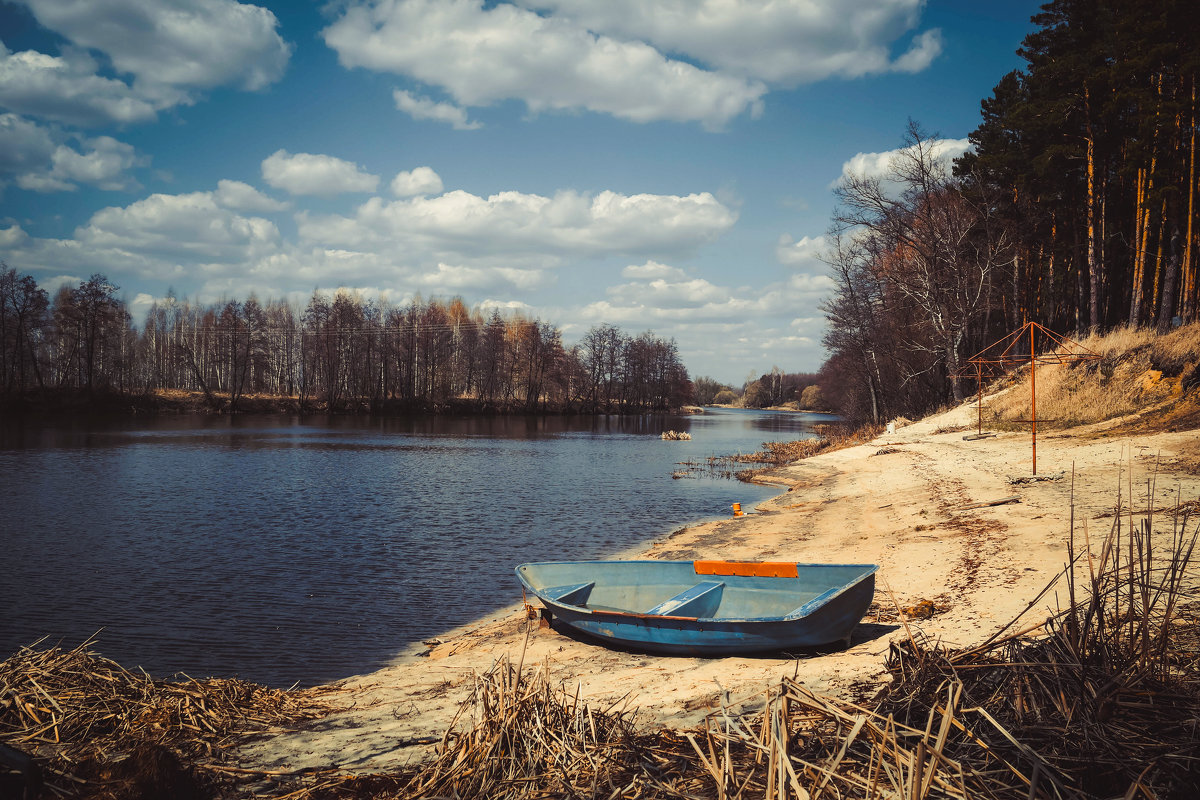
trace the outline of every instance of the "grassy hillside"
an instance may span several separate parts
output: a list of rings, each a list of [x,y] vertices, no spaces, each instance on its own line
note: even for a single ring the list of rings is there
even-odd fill
[[[1178,328],[1163,337],[1144,329],[1121,328],[1107,334],[1090,336],[1078,343],[1100,356],[1100,360],[1076,364],[1038,365],[1036,377],[1038,430],[1066,428],[1112,420],[1117,427],[1141,430],[1182,430],[1200,428],[1200,322]],[[984,398],[984,425],[1001,430],[1026,428],[1031,415],[1030,371],[1027,365],[985,388],[985,392],[1003,391]]]

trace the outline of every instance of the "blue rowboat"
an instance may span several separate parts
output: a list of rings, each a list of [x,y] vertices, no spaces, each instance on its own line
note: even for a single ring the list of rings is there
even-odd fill
[[[525,563],[515,569],[524,588],[540,600],[552,626],[565,633],[576,632],[606,643],[654,653],[700,656],[776,651],[841,642],[848,646],[852,632],[873,599],[876,565],[805,564],[788,562],[646,561],[589,561]]]

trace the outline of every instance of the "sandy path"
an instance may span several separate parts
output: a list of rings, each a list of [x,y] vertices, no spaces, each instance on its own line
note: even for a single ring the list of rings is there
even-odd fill
[[[1146,480],[1158,462],[1200,455],[1197,431],[1131,437],[1105,434],[1101,425],[1039,439],[1039,475],[1065,472],[1064,479],[1011,485],[1008,478],[1030,476],[1029,435],[1013,433],[966,442],[967,431],[945,429],[974,423],[966,405],[859,446],[809,459],[775,472],[772,477],[793,486],[745,517],[697,525],[651,545],[643,556],[670,559],[718,558],[880,564],[876,601],[892,608],[889,590],[902,608],[929,599],[941,610],[931,618],[909,623],[929,636],[958,646],[981,642],[1017,616],[1066,562],[1074,466],[1074,496],[1078,541],[1086,525],[1094,541],[1108,533],[1119,483],[1127,495],[1131,467],[1135,509],[1146,507]],[[906,635],[892,616],[864,619],[847,651],[792,658],[735,657],[707,659],[649,656],[612,651],[536,627],[527,635],[519,605],[445,635],[443,644],[402,654],[393,666],[339,683],[349,709],[295,731],[283,731],[243,749],[244,765],[276,770],[335,765],[356,772],[382,771],[418,760],[446,729],[477,675],[502,656],[544,666],[584,698],[604,705],[622,700],[637,709],[643,722],[673,726],[693,724],[718,704],[722,689],[735,697],[760,691],[786,675],[797,675],[813,690],[830,693],[873,689],[884,677],[884,658],[892,639]],[[1168,466],[1158,468],[1154,508],[1171,507],[1200,496],[1200,477]],[[1019,494],[1020,502],[972,509],[962,507]],[[1034,623],[1054,601],[1052,593],[1029,613]]]

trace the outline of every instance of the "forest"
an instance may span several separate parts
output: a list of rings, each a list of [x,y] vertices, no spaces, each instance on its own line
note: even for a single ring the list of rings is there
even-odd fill
[[[0,400],[11,404],[53,392],[91,398],[110,394],[150,396],[168,389],[202,393],[210,409],[235,412],[246,397],[259,394],[294,399],[297,409],[334,411],[447,410],[603,413],[675,409],[691,401],[692,385],[674,342],[648,332],[633,337],[610,325],[594,326],[574,347],[566,348],[556,326],[518,314],[467,308],[461,300],[415,299],[405,305],[390,305],[347,291],[315,292],[303,310],[279,299],[261,303],[256,297],[204,305],[169,296],[153,305],[138,331],[111,281],[98,273],[75,288],[64,284],[52,299],[32,278],[0,264]]]
[[[1026,66],[1002,77],[981,105],[981,122],[970,135],[971,148],[950,166],[941,156],[939,139],[911,121],[888,176],[848,176],[838,187],[827,258],[837,289],[823,306],[828,322],[820,384],[828,400],[850,419],[878,421],[899,415],[915,417],[975,390],[965,361],[1030,320],[1074,338],[1124,325],[1165,330],[1197,319],[1200,294],[1197,277],[1200,212],[1196,202],[1197,73],[1200,68],[1200,16],[1188,0],[1054,0],[1043,6],[1018,52]]]

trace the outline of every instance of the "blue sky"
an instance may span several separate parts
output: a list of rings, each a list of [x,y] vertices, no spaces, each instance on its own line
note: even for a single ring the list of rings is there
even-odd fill
[[[815,371],[823,359],[820,303],[830,286],[820,255],[834,200],[831,188],[845,170],[876,171],[899,143],[910,118],[944,139],[948,156],[960,152],[979,117],[979,104],[1003,74],[1022,65],[1015,53],[1040,3],[898,0],[378,0],[238,3],[232,0],[23,0],[0,5],[0,259],[51,290],[101,271],[119,286],[136,322],[169,290],[195,301],[288,297],[302,305],[314,290],[348,289],[393,303],[460,295],[468,305],[517,310],[559,325],[569,347],[596,323],[675,338],[689,371],[733,384],[768,370]]]

